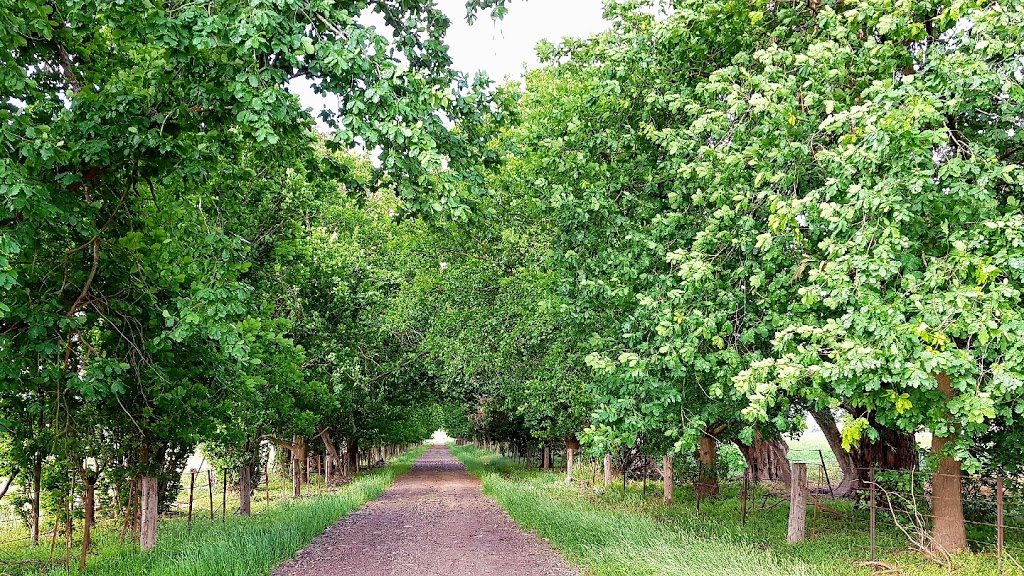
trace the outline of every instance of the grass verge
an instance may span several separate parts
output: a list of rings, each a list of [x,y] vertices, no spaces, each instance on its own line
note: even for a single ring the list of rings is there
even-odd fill
[[[498,502],[522,528],[536,532],[572,563],[594,576],[657,575],[701,576],[789,575],[839,576],[872,574],[872,568],[861,564],[868,550],[867,531],[830,528],[812,540],[792,546],[785,543],[788,508],[784,505],[751,513],[745,525],[740,522],[737,500],[726,491],[723,498],[703,504],[699,513],[684,487],[680,487],[677,503],[667,507],[659,501],[660,483],[645,496],[637,486],[623,490],[619,484],[599,496],[591,488],[565,484],[564,475],[527,470],[511,460],[471,446],[451,446],[452,452],[472,473],[482,479],[484,492]],[[880,533],[881,560],[907,576],[935,576],[947,574],[947,570],[899,548],[906,544],[897,533]],[[964,554],[953,559],[953,571],[960,576],[999,575],[994,556]]]
[[[231,516],[224,520],[197,519],[190,530],[185,520],[177,518],[160,522],[157,549],[143,554],[135,544],[120,544],[117,530],[112,527],[101,527],[95,534],[94,546],[97,554],[89,558],[87,574],[99,576],[254,576],[268,573],[278,564],[291,557],[334,522],[363,504],[380,496],[397,476],[407,471],[427,447],[420,447],[392,460],[388,466],[361,474],[352,482],[330,493],[274,504],[267,511],[257,513],[250,517]],[[0,564],[0,575],[20,576],[39,573],[39,567],[20,567]],[[61,566],[46,573],[54,575],[78,574],[76,558],[69,574]],[[39,546],[34,550],[45,559],[48,546]],[[20,559],[32,559],[21,550]]]

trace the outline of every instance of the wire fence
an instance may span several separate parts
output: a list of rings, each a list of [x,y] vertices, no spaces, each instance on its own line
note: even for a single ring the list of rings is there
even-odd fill
[[[56,510],[52,502],[40,511],[38,535],[30,532],[29,504],[13,487],[0,504],[0,575],[9,574],[11,569],[23,573],[43,574],[51,566],[72,567],[74,555],[84,558],[89,554],[89,544],[83,537],[85,492],[81,484],[74,477],[68,478],[70,489],[59,495]],[[276,458],[269,453],[250,472],[250,514],[266,512],[275,502],[333,493],[341,489],[357,471],[384,466],[387,461],[411,449],[414,445],[370,447],[355,454],[355,470],[340,454],[336,457],[323,453],[309,453],[303,458]],[[197,522],[223,522],[241,510],[243,498],[239,470],[214,469],[205,462],[180,474],[179,489],[171,501],[161,505],[160,521],[177,518],[185,521],[189,529]],[[120,542],[137,541],[141,512],[140,493],[134,480],[112,491],[102,490],[102,496],[109,505],[104,508],[93,505],[97,520],[106,532],[120,536]]]
[[[875,563],[881,550],[888,552],[910,548],[942,565],[951,566],[951,558],[933,538],[937,512],[944,510],[935,493],[935,483],[949,482],[958,485],[967,545],[972,552],[997,555],[999,574],[1024,574],[1024,478],[963,474],[958,475],[901,469],[858,468],[844,472],[833,456],[819,449],[789,450],[790,482],[757,480],[751,473],[717,470],[731,498],[735,495],[739,521],[745,524],[751,517],[778,509],[790,508],[789,524],[800,523],[799,539],[845,538],[847,546],[860,546],[848,539],[851,535],[864,544],[863,558]],[[607,484],[604,458],[583,453],[573,455],[573,480],[582,486],[590,486],[596,491],[629,485],[639,489],[639,498],[660,497],[664,469],[660,460],[642,454],[616,455],[614,480]],[[475,446],[497,452],[530,468],[547,469],[566,474],[567,451],[564,446],[549,445],[549,453],[533,448],[521,448],[505,443],[476,441]],[[695,501],[699,513],[702,505],[700,466],[691,459],[678,458],[673,476],[677,489],[685,489],[679,500]],[[794,514],[794,494],[803,512]],[[952,522],[958,524],[955,504]]]

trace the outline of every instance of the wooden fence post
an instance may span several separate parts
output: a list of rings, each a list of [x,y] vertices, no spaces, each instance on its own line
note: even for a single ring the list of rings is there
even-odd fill
[[[573,479],[574,453],[574,449],[570,447],[566,449],[566,483],[571,483]]]
[[[743,483],[741,491],[741,521],[744,526],[747,520],[748,496],[750,481],[750,473],[744,473],[743,479]]]
[[[997,490],[996,494],[997,506],[997,546],[998,568],[1002,574],[1002,563],[1004,551],[1004,515],[1005,511],[1004,506],[1004,478],[1001,476],[997,478]]]
[[[876,489],[874,465],[869,470],[869,480],[870,484],[869,499],[869,527],[870,549],[870,561],[874,562],[876,555]]]
[[[188,508],[188,515],[187,524],[190,530],[192,526],[193,509],[194,493],[195,482],[197,471],[191,471],[190,474],[189,497]]]
[[[551,460],[550,447],[545,444],[543,451],[543,470],[546,471],[550,470],[551,464]]]
[[[663,502],[668,505],[672,504],[674,495],[673,460],[671,456],[664,456],[663,461]],[[646,470],[645,472],[645,479],[646,477]]]
[[[227,479],[227,469],[222,470],[223,481],[222,492],[222,523],[226,521],[226,501]]]
[[[612,484],[612,455],[608,453],[604,455],[604,484],[606,488],[610,487]]]
[[[825,479],[829,490],[830,496],[834,498],[834,494],[826,464],[824,459],[822,450],[818,450],[821,466],[823,473]]]
[[[805,463],[792,463],[792,476],[790,500],[790,506],[787,543],[794,544],[803,541],[805,537],[805,532],[807,484],[807,467]]]
[[[212,468],[207,470],[208,482],[209,506],[210,519],[213,520],[215,519],[215,512],[213,494],[213,472]]]

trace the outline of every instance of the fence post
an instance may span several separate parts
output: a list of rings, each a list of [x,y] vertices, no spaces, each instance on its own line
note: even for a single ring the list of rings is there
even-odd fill
[[[192,526],[194,492],[195,481],[197,472],[193,470],[190,473],[189,498],[188,511],[188,518],[187,523],[190,530]]]
[[[574,454],[574,449],[570,447],[566,449],[566,483],[571,483],[573,480]]]
[[[823,473],[829,490],[830,496],[834,499],[834,493],[832,487],[831,482],[827,468],[823,456],[822,450],[819,449],[818,451]]]
[[[673,503],[674,493],[673,460],[671,456],[665,456],[663,460],[663,499],[665,504],[670,505]]]
[[[803,541],[805,537],[806,528],[805,524],[806,516],[807,474],[807,467],[805,463],[792,463],[792,478],[787,543],[793,544]]]
[[[869,502],[869,525],[870,547],[870,561],[874,562],[876,558],[876,494],[875,471],[873,465],[869,470],[870,493]]]
[[[223,478],[222,497],[222,524],[226,519],[226,501],[227,479],[227,471],[226,469],[222,471]]]
[[[603,463],[604,471],[604,484],[606,488],[610,487],[612,483],[612,457],[610,453],[604,455]]]
[[[212,468],[207,470],[208,482],[209,506],[210,517],[211,521],[215,519],[215,512],[213,496],[213,472]]]
[[[998,569],[1002,573],[1002,563],[1004,548],[1004,478],[1000,475],[997,479],[997,490],[996,494],[997,502],[997,547]]]
[[[748,473],[744,473],[742,490],[741,493],[741,521],[744,526],[747,520],[747,507],[749,486],[750,474]]]

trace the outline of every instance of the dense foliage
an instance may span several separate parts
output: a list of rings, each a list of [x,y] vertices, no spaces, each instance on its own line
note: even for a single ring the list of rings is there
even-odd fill
[[[787,479],[783,434],[802,431],[809,413],[822,425],[853,488],[866,467],[925,467],[934,473],[934,544],[949,550],[965,547],[959,480],[962,468],[1019,471],[1019,415],[1024,412],[1024,216],[1020,204],[1024,185],[1024,4],[1011,2],[879,0],[795,2],[699,0],[609,2],[607,33],[537,47],[544,65],[519,84],[494,89],[453,71],[443,38],[449,20],[428,1],[165,3],[20,1],[0,12],[0,223],[0,383],[0,474],[16,480],[35,534],[44,491],[61,511],[69,477],[115,485],[122,500],[134,478],[157,477],[166,496],[197,445],[238,470],[239,490],[249,493],[269,442],[293,457],[298,491],[304,454],[321,448],[340,473],[351,471],[361,447],[406,443],[442,427],[457,436],[509,442],[523,450],[561,444],[621,458],[695,455],[701,493],[714,497],[720,445],[734,443],[759,477]],[[297,77],[340,103],[313,118],[291,90]],[[472,0],[468,11],[505,13],[503,0]],[[914,438],[930,432],[932,457],[919,464]],[[389,27],[387,34],[364,24],[374,11]]]

